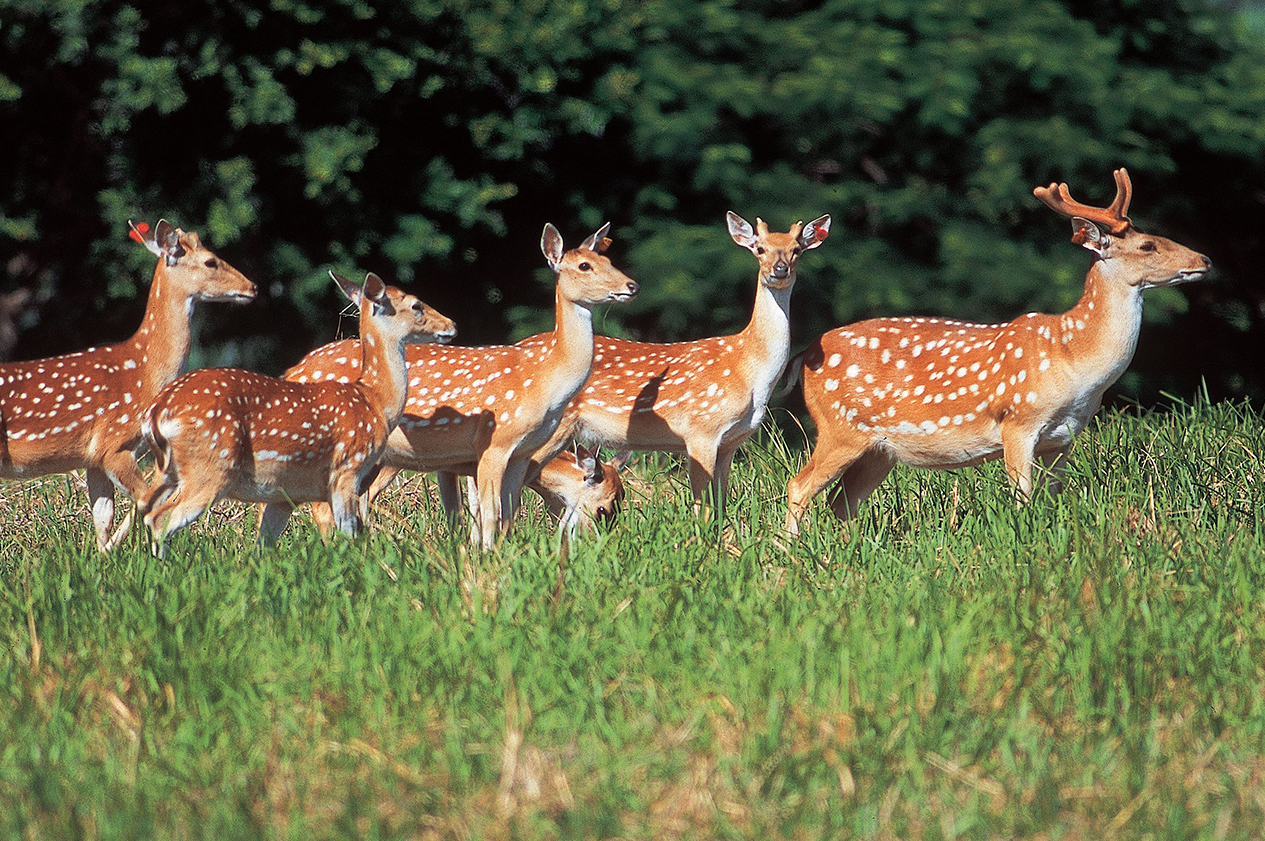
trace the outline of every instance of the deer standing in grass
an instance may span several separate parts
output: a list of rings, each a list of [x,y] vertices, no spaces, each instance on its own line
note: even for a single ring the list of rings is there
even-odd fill
[[[422,346],[408,349],[409,387],[405,417],[389,441],[384,463],[388,467],[424,471],[474,471],[477,486],[479,543],[489,549],[510,526],[533,454],[550,438],[568,403],[588,378],[593,362],[592,308],[597,304],[630,300],[640,288],[605,258],[607,224],[574,249],[564,250],[562,238],[552,223],[545,226],[540,248],[557,277],[555,293],[556,328],[534,346],[446,347]],[[341,378],[354,372],[355,341],[345,339],[314,351],[285,373],[287,379],[304,382]],[[381,476],[368,493],[371,500],[387,483]],[[314,504],[313,512],[319,523],[327,514]]]
[[[789,306],[800,256],[826,240],[831,220],[827,214],[807,224],[798,221],[787,233],[773,233],[759,217],[755,228],[731,211],[726,218],[731,239],[754,254],[759,264],[756,295],[751,320],[744,330],[734,335],[666,344],[646,343],[599,337],[595,345],[594,368],[586,386],[571,403],[550,442],[540,451],[546,459],[573,437],[625,450],[684,452],[688,455],[691,492],[697,504],[704,502],[708,492],[714,505],[723,506],[729,471],[736,450],[759,428],[772,387],[784,369],[789,351]],[[542,341],[540,336],[519,343],[529,347]]]
[[[1143,290],[1198,280],[1211,268],[1208,258],[1168,239],[1139,232],[1127,216],[1132,187],[1124,168],[1115,171],[1116,197],[1106,209],[1073,202],[1065,183],[1035,188],[1036,197],[1054,211],[1072,220],[1073,240],[1095,254],[1080,301],[1062,316],[1030,313],[1006,324],[977,324],[931,318],[882,318],[864,321],[826,333],[806,350],[794,376],[802,376],[805,403],[819,431],[817,446],[807,464],[789,483],[786,528],[793,535],[813,495],[842,477],[830,508],[843,519],[855,517],[859,505],[899,462],[934,469],[953,469],[1003,457],[1009,479],[1022,500],[1032,494],[1034,458],[1040,458],[1057,488],[1058,476],[1074,439],[1100,406],[1103,393],[1126,369],[1134,353],[1141,320]]]
[[[456,331],[452,322],[419,300],[369,274],[363,287],[332,273],[337,284],[359,309],[361,362],[359,376],[350,382],[295,383],[238,369],[201,369],[176,380],[160,393],[144,421],[144,431],[159,464],[160,476],[144,502],[145,520],[160,551],[169,534],[189,524],[220,497],[268,504],[259,526],[259,543],[269,545],[280,536],[296,503],[328,501],[337,528],[351,536],[361,529],[358,498],[374,477],[388,437],[403,414],[407,388],[405,342],[447,338]]]
[[[27,478],[85,468],[97,548],[104,553],[119,544],[131,526],[130,512],[112,534],[116,486],[139,501],[148,487],[135,459],[142,444],[141,415],[162,388],[178,376],[187,362],[191,341],[189,318],[195,301],[247,302],[255,298],[256,286],[235,269],[202,246],[197,233],[187,233],[163,220],[151,232],[147,224],[132,225],[130,235],[158,257],[142,325],[128,341],[61,356],[0,365],[0,477]]]

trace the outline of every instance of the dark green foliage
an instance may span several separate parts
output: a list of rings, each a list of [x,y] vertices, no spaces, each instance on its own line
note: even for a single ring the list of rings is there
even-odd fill
[[[554,221],[574,242],[608,218],[614,223],[616,261],[643,282],[643,295],[601,327],[660,341],[737,330],[747,319],[754,265],[724,234],[724,210],[763,217],[776,229],[827,211],[836,219],[829,244],[805,260],[794,308],[796,343],[862,316],[919,312],[990,320],[1070,306],[1089,259],[1067,242],[1066,224],[1032,199],[1031,187],[1057,179],[1086,201],[1106,201],[1112,167],[1127,165],[1134,177],[1136,222],[1209,254],[1221,273],[1215,283],[1151,294],[1139,355],[1123,391],[1146,400],[1165,389],[1188,394],[1202,375],[1216,394],[1265,394],[1265,379],[1252,363],[1262,336],[1261,235],[1265,222],[1265,44],[1227,11],[1200,3],[840,0],[823,2],[443,3],[222,4],[23,3],[0,0],[0,109],[7,151],[0,166],[0,290],[35,284],[52,296],[16,351],[24,357],[53,353],[124,335],[136,324],[150,259],[123,237],[125,219],[168,217],[197,231],[271,294],[247,312],[216,313],[213,336],[237,342],[217,355],[276,370],[333,334],[334,308],[323,270],[375,270],[408,284],[460,323],[463,341],[498,341],[549,325],[552,310],[536,242],[544,221]]]

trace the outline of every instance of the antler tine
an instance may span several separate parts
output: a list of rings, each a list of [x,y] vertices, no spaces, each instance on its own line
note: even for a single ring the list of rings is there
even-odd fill
[[[1033,190],[1034,196],[1056,212],[1067,217],[1081,217],[1103,225],[1114,235],[1123,234],[1131,225],[1131,220],[1126,216],[1131,197],[1131,184],[1127,172],[1123,167],[1113,172],[1117,188],[1116,196],[1110,205],[1105,208],[1095,207],[1078,202],[1072,199],[1066,183],[1052,183],[1047,187],[1038,187]]]

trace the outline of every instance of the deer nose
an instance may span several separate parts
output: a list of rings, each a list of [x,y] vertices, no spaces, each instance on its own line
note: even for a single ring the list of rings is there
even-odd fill
[[[1210,269],[1212,265],[1210,258],[1205,255],[1200,254],[1200,257],[1206,269]]]
[[[630,280],[627,284],[627,289],[630,295],[635,295],[639,292],[639,283]]]
[[[775,263],[772,270],[772,277],[779,279],[785,279],[789,274],[789,265],[785,262],[780,261]]]

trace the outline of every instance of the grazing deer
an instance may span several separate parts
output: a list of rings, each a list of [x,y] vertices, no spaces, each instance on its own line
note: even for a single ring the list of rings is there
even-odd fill
[[[557,277],[555,296],[556,329],[531,346],[451,347],[420,346],[408,349],[409,391],[405,417],[390,438],[384,461],[385,466],[422,471],[475,471],[479,499],[477,518],[481,546],[491,548],[499,534],[508,530],[528,473],[531,456],[550,438],[568,403],[588,378],[593,362],[592,307],[598,304],[632,299],[639,285],[614,267],[605,255],[609,225],[605,225],[575,249],[564,251],[562,238],[552,224],[545,225],[540,247]],[[285,378],[305,383],[354,375],[355,340],[343,340],[318,348],[285,373]],[[383,482],[375,482],[369,498],[382,489]],[[318,520],[326,516],[316,504],[312,508]]]
[[[405,342],[452,336],[454,323],[412,296],[369,274],[363,287],[330,272],[337,284],[359,309],[361,360],[359,376],[351,382],[296,383],[237,369],[204,369],[188,373],[160,392],[143,424],[161,473],[143,505],[144,519],[160,552],[167,536],[193,521],[220,497],[268,504],[259,528],[259,543],[269,545],[280,536],[296,503],[328,501],[337,527],[349,536],[359,531],[358,497],[373,479],[388,437],[403,414],[407,388]]]
[[[144,318],[138,331],[128,341],[56,357],[0,365],[0,477],[21,479],[85,468],[98,549],[105,553],[120,543],[130,527],[130,513],[113,533],[115,485],[139,501],[148,487],[135,459],[142,444],[141,415],[161,389],[179,375],[187,360],[191,342],[189,318],[195,301],[247,302],[255,298],[255,284],[204,247],[196,233],[187,233],[162,220],[151,233],[148,224],[131,225],[130,235],[158,257]]]
[[[1132,189],[1125,169],[1115,171],[1116,199],[1104,209],[1073,202],[1065,183],[1036,188],[1033,194],[1047,206],[1072,220],[1073,240],[1095,254],[1080,301],[1064,315],[1028,314],[1006,324],[977,324],[930,318],[883,318],[864,321],[826,333],[807,349],[793,376],[802,375],[805,403],[818,429],[818,444],[807,464],[789,483],[786,528],[793,535],[812,497],[841,476],[843,481],[830,506],[840,518],[855,517],[859,505],[899,462],[934,469],[953,469],[1003,457],[1010,481],[1023,500],[1033,492],[1033,457],[1039,457],[1056,482],[1073,439],[1099,408],[1104,391],[1123,373],[1134,353],[1141,320],[1143,289],[1198,280],[1211,268],[1208,258],[1165,238],[1145,234],[1134,227],[1127,215]]]
[[[746,329],[734,335],[666,344],[656,344],[599,337],[595,343],[594,368],[586,386],[570,405],[549,443],[541,451],[542,459],[553,455],[573,436],[624,450],[685,452],[688,456],[691,491],[697,504],[710,492],[714,504],[722,507],[734,452],[758,429],[772,388],[786,364],[789,348],[789,304],[801,253],[819,246],[828,236],[831,219],[827,214],[807,224],[798,221],[787,233],[771,233],[759,217],[755,227],[731,211],[726,218],[732,240],[751,251],[759,261],[758,282],[752,317]],[[519,345],[538,346],[546,337],[531,337]]]
[[[565,450],[543,466],[539,474],[526,485],[541,496],[551,514],[559,520],[559,530],[589,532],[598,523],[611,524],[626,493],[620,474],[632,453],[623,452],[607,463],[599,459],[596,449],[591,451],[577,443],[575,452]],[[463,505],[457,480],[462,474],[468,478],[470,499],[475,515],[472,519],[471,543],[478,543],[480,536],[477,514],[477,485],[472,481],[476,466],[468,465],[458,469],[450,468],[437,474],[441,503],[450,522],[454,524],[460,521]],[[395,479],[400,469],[384,465],[375,479],[361,512],[365,517],[368,504]],[[315,506],[312,512],[318,529],[324,537],[332,531],[333,524],[328,506]]]
[[[613,521],[624,496],[623,482],[619,475],[632,455],[630,451],[621,452],[610,462],[602,462],[596,447],[591,450],[576,441],[574,451],[565,449],[541,467],[538,474],[526,485],[541,496],[548,510],[558,521],[560,531],[588,533],[598,523],[609,524]],[[460,518],[462,505],[457,484],[457,475],[474,476],[473,466],[463,470],[439,471],[437,478],[441,501],[450,522],[456,523]],[[471,489],[468,494],[472,511],[477,517],[477,494]],[[384,470],[383,479],[390,481]]]

